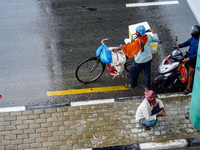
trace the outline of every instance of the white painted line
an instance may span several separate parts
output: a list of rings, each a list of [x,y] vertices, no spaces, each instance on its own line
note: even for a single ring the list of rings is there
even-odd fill
[[[18,111],[22,111],[26,110],[25,106],[19,106],[17,107],[10,107],[0,108],[0,112],[9,112]]]
[[[177,1],[165,1],[161,2],[156,2],[142,3],[134,3],[126,4],[126,7],[138,7],[147,6],[151,6],[166,5],[175,4],[179,4],[179,2]]]
[[[161,143],[150,142],[148,143],[141,143],[140,145],[140,149],[142,150],[146,150],[146,149],[150,150],[161,149],[166,149],[179,148],[183,148],[187,146],[188,144],[187,140],[185,139],[180,139],[176,140],[171,140]]]
[[[193,94],[191,93],[187,94],[189,95],[175,93],[173,94],[157,94],[158,98],[169,98],[174,97],[187,96],[191,96]]]
[[[71,106],[80,106],[87,105],[100,104],[107,103],[111,103],[115,102],[114,99],[102,99],[104,100],[99,100],[85,101],[75,102],[71,102]]]

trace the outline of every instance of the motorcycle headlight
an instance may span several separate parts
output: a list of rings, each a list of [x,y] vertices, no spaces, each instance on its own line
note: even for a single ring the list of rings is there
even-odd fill
[[[165,67],[159,67],[159,73],[163,73],[167,68]]]

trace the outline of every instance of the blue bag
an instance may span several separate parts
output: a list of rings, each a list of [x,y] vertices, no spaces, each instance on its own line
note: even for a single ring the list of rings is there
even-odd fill
[[[100,54],[100,59],[103,63],[110,64],[112,63],[112,54],[110,50],[109,51],[108,46],[104,45],[102,45],[97,49],[96,54],[96,55],[98,58]]]

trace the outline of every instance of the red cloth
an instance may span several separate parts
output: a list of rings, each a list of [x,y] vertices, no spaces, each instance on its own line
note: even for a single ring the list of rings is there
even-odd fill
[[[126,55],[127,56],[130,58],[131,58],[141,50],[142,50],[142,52],[144,51],[144,47],[147,41],[148,37],[146,34],[145,35],[140,37],[133,42],[125,45],[123,45],[120,47]]]
[[[151,90],[146,90],[145,93],[145,97],[147,100],[148,102],[150,98],[153,94],[154,96],[154,102],[152,104],[153,107],[156,107],[157,106],[156,99],[154,92]]]
[[[110,65],[109,63],[108,66],[108,70],[107,71],[113,74],[117,73],[117,71],[115,67]]]

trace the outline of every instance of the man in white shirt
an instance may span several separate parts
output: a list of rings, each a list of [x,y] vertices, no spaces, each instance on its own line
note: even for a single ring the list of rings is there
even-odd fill
[[[156,117],[163,116],[167,115],[165,113],[163,102],[159,99],[156,98],[154,92],[152,90],[148,90],[146,91],[145,92],[145,98],[139,106],[136,112],[136,122],[140,122],[139,123],[142,128],[143,126],[145,130],[151,130],[151,127],[156,125],[157,121]]]

